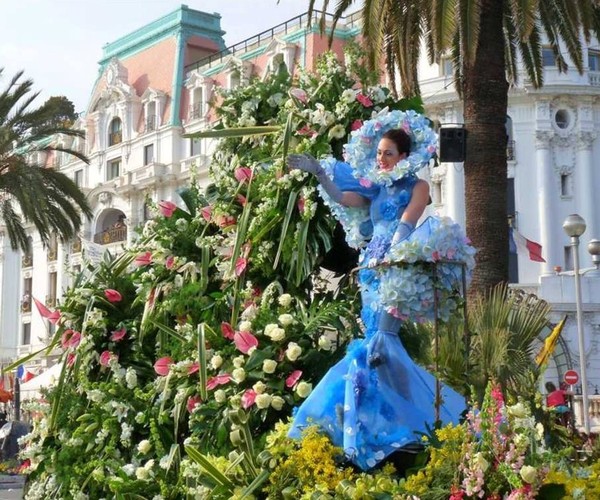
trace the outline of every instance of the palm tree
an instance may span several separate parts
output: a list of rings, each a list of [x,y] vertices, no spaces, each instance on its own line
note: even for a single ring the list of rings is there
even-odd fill
[[[582,37],[589,43],[591,36],[600,34],[600,8],[591,0],[362,0],[362,33],[371,66],[377,66],[382,53],[392,79],[398,69],[402,95],[418,95],[417,63],[424,43],[430,62],[439,62],[442,56],[451,56],[454,67],[456,89],[463,98],[465,127],[468,133],[467,156],[464,166],[466,198],[466,231],[479,251],[471,290],[476,293],[508,278],[508,236],[506,216],[507,167],[505,122],[509,86],[517,81],[517,60],[520,56],[531,85],[537,88],[543,84],[542,35],[546,36],[548,44],[553,51],[558,69],[563,72],[568,68],[563,53],[567,53],[578,71],[583,72]],[[334,24],[354,2],[350,0],[338,0],[334,14]],[[309,0],[309,11],[313,11],[315,0]],[[323,0],[323,11],[327,9],[329,1]]]
[[[0,220],[5,227],[13,249],[27,249],[28,243],[26,225],[31,222],[39,233],[44,245],[48,244],[51,235],[57,235],[63,242],[72,239],[81,228],[81,214],[90,217],[92,213],[85,196],[70,178],[52,168],[47,168],[38,158],[40,153],[59,152],[68,153],[88,163],[87,158],[82,154],[69,148],[59,146],[55,141],[57,134],[74,137],[84,137],[83,132],[62,126],[52,119],[49,101],[35,109],[28,109],[39,93],[31,93],[33,81],[21,79],[23,72],[15,74],[0,95]]]

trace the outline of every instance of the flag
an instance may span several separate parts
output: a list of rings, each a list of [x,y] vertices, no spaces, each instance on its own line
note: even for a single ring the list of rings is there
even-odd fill
[[[535,262],[546,262],[542,255],[542,247],[540,244],[526,238],[514,228],[510,228],[509,237],[509,249],[510,253],[527,255],[529,259]]]
[[[555,326],[548,337],[544,340],[544,344],[535,359],[537,365],[540,367],[547,362],[548,359],[552,354],[555,348],[567,318],[566,314],[563,319]]]

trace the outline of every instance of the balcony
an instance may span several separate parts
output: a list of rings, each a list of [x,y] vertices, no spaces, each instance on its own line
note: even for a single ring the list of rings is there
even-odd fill
[[[515,141],[513,140],[509,140],[507,144],[507,148],[506,152],[508,161],[515,161]]]
[[[27,254],[22,256],[22,261],[21,263],[23,268],[32,267],[33,261],[33,257],[31,254]]]
[[[120,132],[114,132],[109,134],[109,146],[111,146],[119,144],[122,142],[122,133]]]
[[[49,247],[47,253],[47,261],[49,262],[53,262],[57,260],[57,247]]]
[[[94,234],[94,242],[99,244],[106,245],[126,241],[127,237],[127,227],[123,227],[109,228],[102,231],[102,232]]]
[[[146,133],[151,132],[157,130],[158,126],[157,125],[157,116],[155,115],[151,115],[147,117],[146,116],[145,125],[145,131]]]
[[[26,313],[31,312],[32,303],[31,302],[31,297],[29,293],[25,293],[22,298],[21,303],[21,311],[22,313]]]
[[[47,295],[45,299],[45,305],[48,307],[56,307],[57,303],[57,299],[56,296],[48,295]]]

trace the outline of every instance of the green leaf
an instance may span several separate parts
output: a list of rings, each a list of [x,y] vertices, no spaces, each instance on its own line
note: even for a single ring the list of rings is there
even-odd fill
[[[216,130],[212,130],[188,134],[184,134],[183,137],[188,138],[233,138],[257,135],[274,134],[280,132],[282,128],[279,126],[257,126],[253,127],[231,128]]]
[[[296,201],[299,192],[294,190],[290,194],[289,196],[285,214],[283,221],[279,244],[275,259],[273,264],[273,268],[277,268],[288,230],[293,213],[294,213]]]
[[[219,485],[225,487],[228,492],[233,492],[235,485],[222,473],[218,469],[212,465],[209,458],[202,454],[199,450],[192,446],[185,446],[185,450],[188,456],[195,462],[203,468],[208,475],[210,477]]]

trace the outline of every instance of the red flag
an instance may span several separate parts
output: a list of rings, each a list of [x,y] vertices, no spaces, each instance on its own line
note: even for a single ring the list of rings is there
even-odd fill
[[[529,259],[535,262],[546,262],[542,255],[542,246],[538,243],[526,238],[514,228],[511,228],[509,245],[511,253],[521,253],[528,256]]]
[[[60,318],[60,311],[56,310],[52,311],[39,301],[37,299],[33,298],[37,308],[41,316],[45,318],[52,323],[56,325]]]

